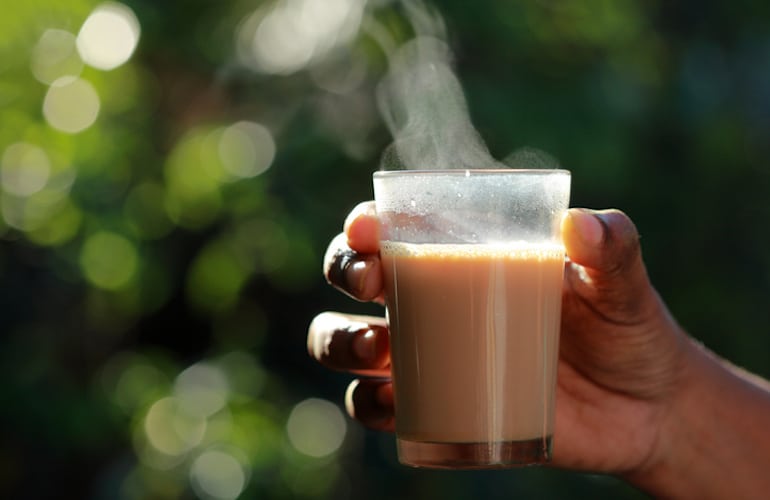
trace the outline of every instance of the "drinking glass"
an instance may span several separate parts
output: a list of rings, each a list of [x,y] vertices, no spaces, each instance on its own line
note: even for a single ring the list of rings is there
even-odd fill
[[[392,358],[397,444],[400,462],[413,466],[443,468],[495,468],[548,462],[551,456],[564,258],[559,226],[569,201],[570,173],[565,170],[498,170],[413,170],[376,172],[373,176],[376,207],[381,226],[381,251]]]

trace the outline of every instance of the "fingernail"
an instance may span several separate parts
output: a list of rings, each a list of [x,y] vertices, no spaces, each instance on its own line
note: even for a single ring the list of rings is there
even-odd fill
[[[355,295],[359,295],[363,293],[370,267],[368,259],[359,261],[353,262],[348,269],[346,273],[346,278],[349,288]]]
[[[355,354],[360,360],[370,364],[375,361],[377,356],[376,333],[370,329],[353,337],[352,347]]]
[[[340,249],[329,259],[327,278],[331,284],[345,293],[355,298],[363,291],[366,284],[366,279],[370,268],[369,259],[360,260],[361,255],[349,249]]]
[[[598,246],[602,241],[604,237],[604,229],[602,224],[597,217],[587,210],[579,209],[572,209],[569,213],[570,220],[577,232],[579,238],[585,245],[593,247]]]

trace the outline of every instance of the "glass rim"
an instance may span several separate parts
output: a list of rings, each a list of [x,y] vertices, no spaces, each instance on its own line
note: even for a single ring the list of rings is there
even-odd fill
[[[529,168],[523,169],[507,168],[485,169],[416,169],[394,170],[380,170],[373,173],[373,178],[383,178],[401,176],[461,176],[466,177],[478,175],[502,175],[519,174],[542,175],[551,175],[555,174],[564,175],[571,175],[570,171],[566,169],[545,169]]]

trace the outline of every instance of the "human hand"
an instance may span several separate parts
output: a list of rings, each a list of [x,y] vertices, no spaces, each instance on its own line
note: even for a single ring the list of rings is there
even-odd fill
[[[641,470],[656,457],[664,420],[680,379],[684,356],[690,344],[668,312],[649,282],[641,256],[637,232],[632,222],[621,212],[614,210],[596,212],[572,208],[564,220],[562,231],[568,258],[565,268],[553,459],[553,465],[584,470],[625,473]],[[310,354],[325,366],[363,376],[351,384],[346,395],[346,405],[350,414],[369,427],[382,430],[393,430],[393,402],[386,323],[382,318],[324,313],[314,319],[309,331],[308,346]],[[364,203],[355,208],[346,220],[344,230],[330,245],[325,258],[324,271],[330,283],[358,300],[383,302],[382,275],[378,253],[379,245],[378,221],[372,203]]]

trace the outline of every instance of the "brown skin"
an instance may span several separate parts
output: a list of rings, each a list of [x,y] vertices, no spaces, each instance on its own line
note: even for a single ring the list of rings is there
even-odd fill
[[[571,208],[561,227],[568,258],[566,263],[555,424],[553,465],[571,469],[618,474],[651,493],[671,498],[738,498],[770,491],[770,476],[763,471],[770,458],[770,432],[763,432],[770,423],[770,389],[767,383],[731,367],[699,347],[677,324],[650,283],[642,259],[637,231],[631,220],[618,210],[594,211]],[[307,345],[311,356],[328,367],[364,376],[350,385],[345,402],[349,413],[370,428],[393,431],[393,404],[386,323],[384,319],[323,312],[310,325]],[[324,272],[331,284],[358,300],[383,302],[382,278],[378,254],[379,242],[378,222],[371,201],[357,206],[346,219],[343,233],[333,240],[325,257]],[[735,426],[737,433],[724,438],[723,426]],[[731,468],[744,477],[737,487]],[[714,423],[707,415],[721,418]]]

